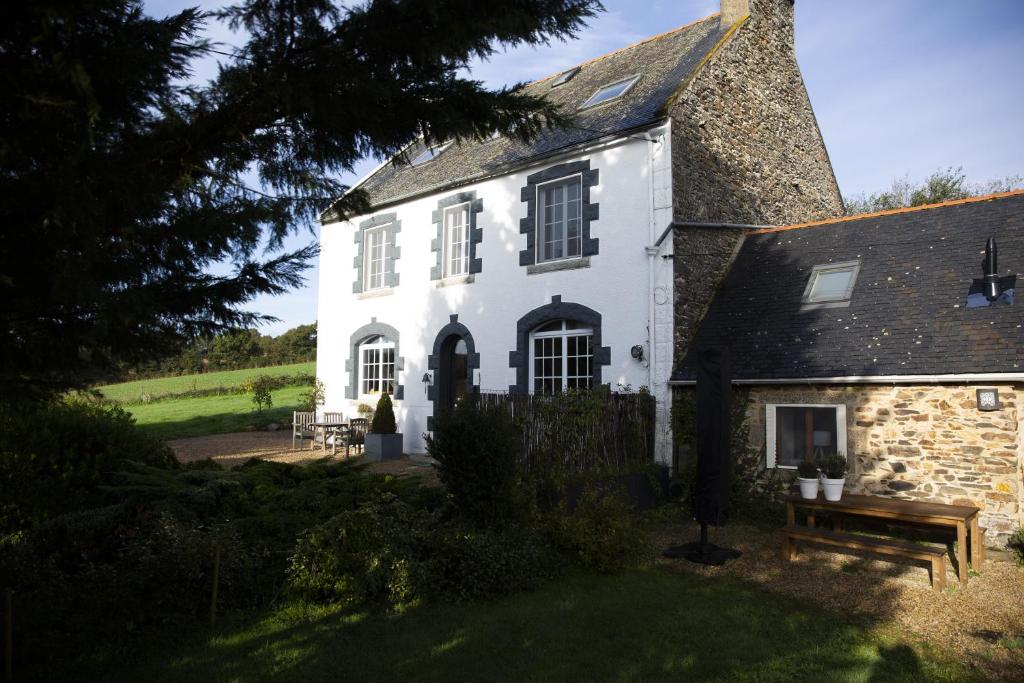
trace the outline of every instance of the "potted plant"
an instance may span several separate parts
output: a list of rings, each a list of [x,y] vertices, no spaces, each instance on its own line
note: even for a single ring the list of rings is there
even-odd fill
[[[387,393],[383,393],[379,400],[371,423],[369,433],[365,434],[364,449],[365,457],[369,460],[389,460],[401,458],[403,449],[403,435],[397,432],[397,427],[391,399]]]
[[[823,487],[825,499],[829,501],[839,501],[842,495],[847,469],[847,460],[845,455],[840,452],[825,459],[822,466],[822,471],[824,476],[823,483]]]
[[[812,500],[817,498],[819,486],[819,471],[816,463],[812,461],[803,461],[797,467],[800,493],[802,498]]]

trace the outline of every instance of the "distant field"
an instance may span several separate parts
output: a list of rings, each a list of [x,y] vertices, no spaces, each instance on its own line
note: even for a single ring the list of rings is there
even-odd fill
[[[273,408],[265,410],[260,414],[256,414],[250,395],[244,394],[173,399],[153,403],[125,405],[125,409],[132,413],[139,428],[162,440],[244,431],[250,428],[260,428],[272,422],[291,421],[292,411],[296,410],[301,396],[309,391],[309,387],[296,386],[283,388],[272,392]]]
[[[251,369],[206,373],[191,375],[150,379],[96,387],[106,398],[126,404],[141,403],[143,394],[147,394],[152,398],[170,394],[184,393],[191,390],[214,389],[220,387],[234,387],[257,375],[269,375],[274,376],[304,374],[315,375],[316,362],[307,362],[298,364],[282,365]]]

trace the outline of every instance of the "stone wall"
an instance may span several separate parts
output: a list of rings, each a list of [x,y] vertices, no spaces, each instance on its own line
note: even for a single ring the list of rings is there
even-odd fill
[[[797,63],[794,48],[793,3],[789,0],[752,0],[750,17],[740,23],[681,92],[671,109],[672,127],[674,212],[676,220],[769,224],[787,224],[842,215],[843,205],[836,180]]]
[[[846,491],[955,504],[972,504],[981,508],[981,525],[988,528],[989,542],[1004,543],[1006,536],[1024,523],[1024,443],[1021,436],[1024,429],[1024,385],[984,385],[998,387],[1002,410],[981,413],[976,406],[975,385],[920,385],[788,386],[751,387],[747,414],[751,447],[765,452],[765,404],[772,403],[844,404],[847,408],[847,453],[851,462]]]

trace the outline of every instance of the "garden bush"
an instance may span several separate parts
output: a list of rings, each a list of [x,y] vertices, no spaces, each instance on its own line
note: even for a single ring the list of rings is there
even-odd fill
[[[1022,527],[1017,529],[1011,536],[1008,542],[1008,547],[1015,555],[1019,565],[1024,566],[1024,527]]]
[[[575,510],[570,513],[564,509],[553,514],[548,521],[555,543],[574,563],[602,572],[611,572],[644,564],[652,557],[652,550],[646,535],[621,491],[607,486],[591,485],[585,490]]]
[[[376,434],[394,434],[398,431],[392,403],[390,396],[386,393],[382,393],[373,416],[370,427],[370,432]]]
[[[136,461],[167,468],[175,467],[173,455],[165,445],[137,430],[132,417],[119,407],[96,405],[78,399],[27,408],[0,403],[0,488],[5,492],[0,499],[0,533],[26,528],[32,524],[64,513],[109,502],[109,498],[102,489],[111,474],[126,461]]]
[[[434,417],[433,434],[426,437],[428,454],[438,462],[440,479],[459,511],[469,520],[483,524],[490,524],[521,517],[526,503],[517,470],[522,448],[520,436],[507,412],[501,407],[478,406],[471,401],[464,401]]]

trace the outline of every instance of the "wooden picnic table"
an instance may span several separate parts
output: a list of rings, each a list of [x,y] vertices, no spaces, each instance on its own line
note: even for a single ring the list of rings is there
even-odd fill
[[[308,425],[313,431],[313,438],[311,444],[311,451],[315,446],[316,436],[319,431],[322,437],[322,446],[324,455],[328,451],[326,447],[328,435],[335,435],[340,431],[348,428],[349,424],[347,421],[314,421]],[[332,444],[332,455],[336,454],[336,450],[337,438]]]
[[[976,570],[980,567],[983,557],[982,542],[978,518],[980,510],[974,506],[952,505],[934,502],[924,502],[869,495],[849,494],[844,492],[840,501],[829,501],[821,497],[814,499],[805,499],[798,495],[787,495],[783,497],[787,508],[787,525],[795,526],[795,507],[807,509],[807,526],[814,527],[814,515],[817,510],[833,513],[837,531],[842,531],[844,516],[851,515],[903,522],[913,524],[955,529],[957,536],[957,571],[961,585],[968,582],[968,541],[971,548],[971,564]]]

